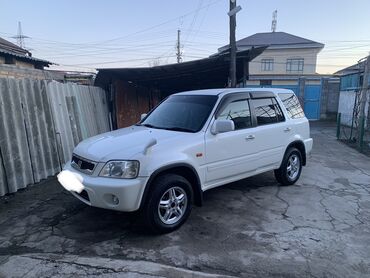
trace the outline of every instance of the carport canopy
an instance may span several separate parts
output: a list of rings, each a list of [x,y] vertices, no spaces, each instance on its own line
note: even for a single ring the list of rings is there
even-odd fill
[[[215,88],[226,87],[228,83],[230,58],[229,50],[222,52],[203,59],[180,63],[152,67],[140,68],[110,68],[98,69],[98,73],[95,84],[106,89],[114,80],[120,80],[140,86],[158,90],[166,94],[182,91],[196,89]],[[248,63],[263,52],[268,46],[262,46],[260,47],[253,47],[247,50],[237,52],[237,58],[236,62],[237,72],[237,80],[240,82],[248,76]]]

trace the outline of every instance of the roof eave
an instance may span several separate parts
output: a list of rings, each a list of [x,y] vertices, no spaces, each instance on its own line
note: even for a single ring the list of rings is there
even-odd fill
[[[53,65],[54,63],[44,60],[28,56],[26,56],[10,52],[0,49],[0,54],[4,54],[5,55],[14,57],[19,60],[28,62],[34,64],[40,64],[47,67],[50,65]]]

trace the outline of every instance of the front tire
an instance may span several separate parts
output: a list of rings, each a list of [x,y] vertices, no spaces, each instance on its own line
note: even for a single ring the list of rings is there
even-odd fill
[[[149,194],[149,199],[143,209],[145,225],[149,227],[154,233],[168,233],[179,228],[186,220],[190,214],[192,206],[193,194],[191,185],[184,177],[173,174],[167,174],[157,178],[152,186],[152,190]]]
[[[289,148],[286,152],[285,154],[281,165],[280,168],[274,171],[277,181],[283,185],[291,185],[295,183],[299,178],[301,174],[302,168],[302,157],[301,153],[298,149],[294,148]]]

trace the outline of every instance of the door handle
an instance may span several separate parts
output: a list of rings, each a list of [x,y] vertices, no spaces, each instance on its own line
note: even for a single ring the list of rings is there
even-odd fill
[[[292,130],[290,129],[292,128],[288,127],[284,129],[284,132],[288,132]]]
[[[255,135],[249,135],[244,139],[247,140],[251,140],[255,139]]]

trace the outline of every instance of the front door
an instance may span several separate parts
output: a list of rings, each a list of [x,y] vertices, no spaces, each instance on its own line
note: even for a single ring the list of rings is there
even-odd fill
[[[221,133],[214,135],[208,130],[205,136],[206,148],[206,185],[212,185],[230,177],[239,175],[247,172],[254,171],[257,166],[258,154],[255,153],[256,143],[254,134],[256,130],[253,126],[248,97],[245,95],[231,100],[223,105],[221,109],[216,115],[216,119],[225,119],[232,120],[235,126],[235,130],[229,132]]]

